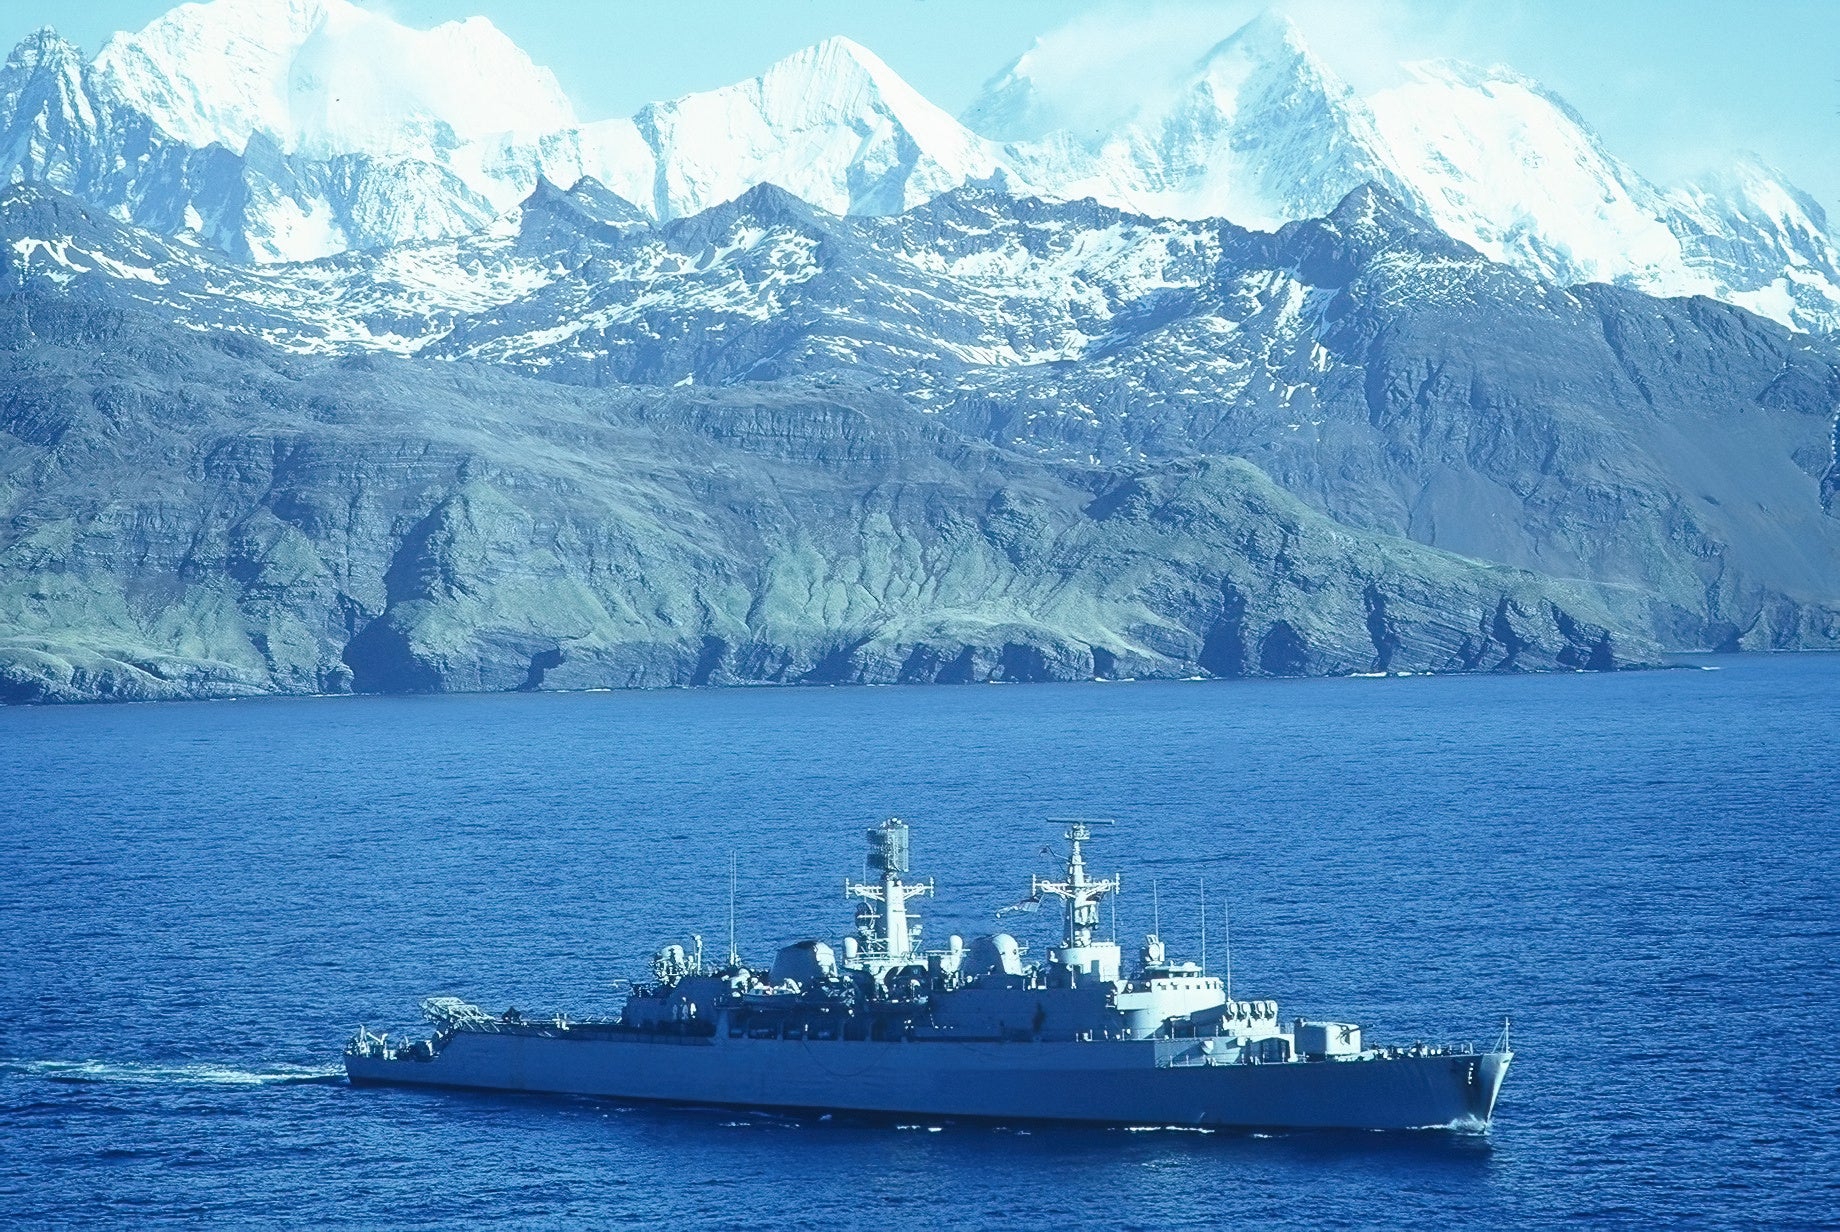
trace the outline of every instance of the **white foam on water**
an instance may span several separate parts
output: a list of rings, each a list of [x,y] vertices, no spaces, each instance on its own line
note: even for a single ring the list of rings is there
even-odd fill
[[[1490,1122],[1473,1116],[1465,1115],[1441,1126],[1429,1127],[1465,1135],[1487,1135],[1490,1130]]]
[[[30,1060],[0,1059],[0,1074],[12,1073],[69,1083],[108,1083],[145,1086],[220,1086],[243,1087],[344,1081],[344,1068],[338,1065],[318,1066],[278,1065],[257,1070],[212,1063],[192,1063],[172,1065],[121,1063],[92,1060]]]

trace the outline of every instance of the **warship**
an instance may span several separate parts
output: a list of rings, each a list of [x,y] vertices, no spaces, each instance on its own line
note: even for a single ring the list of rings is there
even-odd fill
[[[1059,900],[1064,916],[1060,942],[1032,964],[1017,937],[1001,932],[926,950],[913,900],[933,893],[933,882],[910,880],[910,827],[894,817],[869,830],[868,876],[844,888],[857,903],[854,929],[836,948],[818,939],[783,946],[766,970],[741,963],[731,940],[726,962],[705,962],[700,939],[656,951],[651,982],[633,987],[617,1019],[492,1013],[454,997],[432,997],[421,1004],[433,1035],[402,1039],[360,1028],[343,1055],[353,1085],[409,1085],[606,1097],[625,1101],[908,1118],[1169,1127],[1487,1130],[1511,1059],[1506,1022],[1494,1046],[1369,1043],[1355,1022],[1281,1018],[1276,1001],[1240,999],[1201,963],[1174,960],[1156,932],[1145,937],[1134,971],[1126,972],[1117,940],[1100,938],[1100,903],[1120,889],[1120,878],[1089,876],[1084,853],[1098,820],[1065,821],[1066,866],[1055,878],[1032,877],[1028,905]]]

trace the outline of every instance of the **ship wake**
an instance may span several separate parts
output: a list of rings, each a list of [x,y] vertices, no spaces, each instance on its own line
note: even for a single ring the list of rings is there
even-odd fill
[[[95,1060],[30,1060],[0,1059],[0,1075],[18,1075],[47,1081],[76,1084],[112,1084],[138,1086],[239,1087],[341,1083],[345,1081],[343,1067],[279,1065],[253,1069],[206,1062],[171,1064],[120,1063]]]

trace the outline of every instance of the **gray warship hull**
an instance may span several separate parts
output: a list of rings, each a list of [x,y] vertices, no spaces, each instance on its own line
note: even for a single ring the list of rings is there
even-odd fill
[[[1229,1128],[1484,1129],[1489,1122],[1512,1053],[1434,1050],[1340,1060],[1221,1063],[1195,1039],[1059,1041],[877,1040],[803,1040],[661,1035],[581,1024],[457,1030],[411,1056],[346,1055],[353,1084],[425,1086],[571,1095],[686,1105],[939,1119]]]
[[[926,951],[910,900],[932,894],[932,882],[908,881],[908,825],[891,817],[868,832],[870,882],[846,882],[845,893],[858,901],[856,927],[838,950],[812,938],[782,946],[767,969],[745,966],[731,938],[726,964],[706,963],[702,946],[665,945],[652,958],[653,983],[633,986],[618,1019],[528,1018],[513,1007],[496,1016],[453,996],[430,997],[421,1006],[436,1030],[430,1038],[396,1041],[361,1028],[345,1049],[347,1071],[353,1084],[465,1088],[693,1105],[938,1120],[1028,1121],[1155,1127],[1487,1130],[1511,1057],[1506,1020],[1496,1046],[1368,1046],[1357,1023],[1282,1018],[1276,1000],[1234,1000],[1230,982],[1170,956],[1158,932],[1148,934],[1135,972],[1125,972],[1117,939],[1098,936],[1099,905],[1122,881],[1088,876],[1082,846],[1106,819],[1062,819],[1069,848],[1063,877],[1031,876],[1031,897],[999,914],[1056,898],[1064,903],[1062,938],[1039,963],[1023,962],[1024,943],[1002,932]]]

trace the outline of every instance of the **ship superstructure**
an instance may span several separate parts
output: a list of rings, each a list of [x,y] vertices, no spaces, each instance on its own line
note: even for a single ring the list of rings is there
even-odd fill
[[[1512,1056],[1504,1032],[1496,1046],[1370,1046],[1356,1023],[1281,1019],[1276,1001],[1235,999],[1197,964],[1172,960],[1162,939],[1152,932],[1127,976],[1116,938],[1100,938],[1100,904],[1120,888],[1120,878],[1088,875],[1085,848],[1098,821],[1063,822],[1068,856],[1061,876],[1032,879],[1029,903],[1058,900],[1064,909],[1060,941],[1036,964],[1013,934],[999,932],[926,950],[912,900],[933,893],[933,882],[910,881],[910,828],[894,817],[868,831],[867,877],[844,886],[857,903],[855,929],[836,950],[819,939],[784,945],[766,970],[745,966],[733,952],[719,968],[705,964],[701,947],[665,946],[654,956],[651,982],[634,989],[618,1019],[527,1018],[511,1010],[497,1017],[450,997],[423,1002],[434,1036],[399,1042],[361,1029],[345,1051],[353,1083],[442,1085],[808,1111],[1145,1125],[1485,1129]]]

